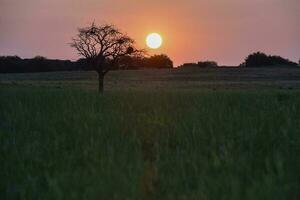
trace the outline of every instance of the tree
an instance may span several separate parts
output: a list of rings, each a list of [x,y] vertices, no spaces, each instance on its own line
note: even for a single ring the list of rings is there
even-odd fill
[[[214,61],[199,61],[197,64],[198,66],[202,68],[211,67],[218,67],[218,63]]]
[[[171,59],[166,55],[164,54],[160,54],[162,55],[154,55],[148,58],[145,58],[145,67],[150,68],[159,68],[157,69],[166,68],[173,68],[173,63]]]
[[[269,57],[265,53],[259,52],[255,52],[257,53],[250,54],[245,60],[245,64],[247,67],[251,67],[254,66],[252,67],[269,66],[271,64],[270,61]]]
[[[38,60],[42,60],[43,61],[47,60],[47,58],[43,56],[38,55],[36,56],[32,59]]]
[[[102,93],[104,88],[104,77],[115,65],[121,57],[135,54],[143,52],[141,50],[137,50],[134,46],[134,40],[129,37],[125,34],[119,31],[115,26],[111,25],[96,25],[94,23],[89,26],[84,28],[79,28],[78,33],[76,37],[72,39],[71,46],[77,50],[79,54],[85,58],[93,70],[94,70],[98,73],[99,85],[99,92]]]
[[[271,66],[278,66],[282,65],[287,66],[296,66],[297,64],[287,59],[283,58],[279,56],[266,55],[266,54],[261,52],[258,52],[251,54],[244,60],[246,61],[239,66],[252,67]]]
[[[118,65],[118,69],[127,70],[135,70],[143,67],[144,65],[144,58],[145,60],[144,56],[124,56],[118,61],[119,67]]]
[[[159,55],[155,55],[148,57],[143,56],[145,55],[129,56],[124,56],[119,60],[118,65],[119,63],[119,68],[117,69],[130,69],[151,68],[160,69],[169,68],[173,68],[173,62],[167,55],[163,54]]]

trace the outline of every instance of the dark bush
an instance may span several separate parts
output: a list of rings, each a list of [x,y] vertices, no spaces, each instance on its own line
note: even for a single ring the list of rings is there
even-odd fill
[[[218,67],[218,66],[217,62],[213,61],[201,61],[197,63],[198,67],[204,67],[202,68],[211,67]]]
[[[196,68],[198,67],[203,68],[207,68],[218,67],[218,63],[214,61],[200,61],[197,63],[185,63],[182,65],[178,67],[183,68],[187,68],[191,67]]]
[[[280,65],[291,66],[296,66],[297,64],[287,59],[283,58],[279,56],[266,55],[266,54],[261,52],[258,52],[251,54],[244,60],[246,61],[239,66],[251,67],[255,67],[270,66],[276,66]]]
[[[144,58],[142,57],[136,57],[128,56],[124,56],[124,57],[119,58],[118,69],[125,70],[132,70],[142,68],[140,67],[144,66]]]
[[[173,62],[167,55],[163,54],[159,55],[155,55],[148,58],[144,58],[144,62],[145,62],[144,66],[147,68],[159,68],[157,69],[164,68],[173,68]]]
[[[149,57],[137,57],[125,56],[119,59],[118,65],[118,69],[130,69],[149,68],[155,68],[159,69],[168,68],[173,68],[173,64],[172,60],[166,55],[162,54],[160,55],[156,55]]]
[[[196,63],[185,63],[181,65],[180,64],[179,68],[183,68],[192,67],[198,67],[198,64]]]

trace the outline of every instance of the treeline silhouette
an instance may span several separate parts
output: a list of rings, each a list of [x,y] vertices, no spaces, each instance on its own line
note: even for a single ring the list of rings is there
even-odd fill
[[[200,61],[197,63],[186,63],[178,67],[194,67],[207,68],[211,68],[218,67],[218,63],[214,61]]]
[[[71,62],[70,60],[66,60],[48,59],[44,57],[40,56],[37,56],[31,59],[23,59],[17,56],[1,56],[0,59],[0,73],[15,73],[36,72],[45,72],[58,71],[62,71],[79,70],[79,67],[76,62]]]
[[[167,55],[163,54],[159,55],[154,55],[150,57],[131,57],[129,56],[123,57],[119,60],[119,64],[117,67],[120,69],[131,69],[150,68],[162,69],[167,68],[173,68],[173,62]]]
[[[272,66],[297,66],[298,64],[289,60],[276,55],[268,55],[262,52],[256,52],[246,56],[248,57],[244,60],[246,61],[239,66],[244,67],[255,67]]]
[[[76,61],[64,60],[52,59],[48,59],[45,57],[39,56],[29,59],[23,59],[17,56],[0,56],[0,73],[16,73],[39,72],[67,71],[82,71],[93,70],[92,66],[87,59],[80,59]],[[146,68],[155,68],[159,69],[166,68],[173,68],[173,63],[171,59],[166,55],[162,54],[160,55],[156,55],[149,57],[135,57],[125,56],[119,59],[118,63],[112,67],[112,70],[126,70]]]
[[[264,53],[260,52],[256,52],[247,56],[245,60],[242,64],[239,65],[239,67],[262,67],[281,66],[298,66],[298,64],[280,56],[274,55],[268,55]],[[200,61],[197,63],[186,63],[178,67],[198,67],[203,68],[220,67],[217,62],[213,61]],[[299,61],[299,66],[300,64],[300,59]],[[227,66],[222,66],[225,67]]]
[[[53,59],[49,59],[45,57],[39,56],[29,59],[23,59],[17,56],[0,56],[0,73],[16,73],[39,72],[67,71],[84,71],[93,70],[93,68],[87,59],[80,59],[76,61],[64,60]],[[112,70],[131,70],[153,68],[160,69],[173,68],[173,62],[165,53],[160,55],[154,55],[149,57],[145,57],[141,56],[140,57],[124,56],[120,58],[116,64],[112,68]],[[253,67],[276,66],[297,66],[298,64],[280,56],[268,55],[264,53],[260,52],[256,52],[248,55],[243,63],[238,66],[243,67]],[[214,61],[200,61],[197,63],[186,63],[178,67],[194,67],[207,68],[218,67],[218,63]]]

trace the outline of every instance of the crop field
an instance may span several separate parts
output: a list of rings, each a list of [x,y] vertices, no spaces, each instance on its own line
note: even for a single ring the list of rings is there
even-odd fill
[[[282,69],[261,68],[263,69],[203,69],[119,71],[109,73],[105,80],[105,91],[103,95],[98,94],[96,74],[89,72],[65,72],[26,74],[0,74],[0,199],[126,199],[130,200],[157,199],[211,200],[222,199],[226,200],[255,199],[286,199],[293,200],[300,199],[300,68]]]

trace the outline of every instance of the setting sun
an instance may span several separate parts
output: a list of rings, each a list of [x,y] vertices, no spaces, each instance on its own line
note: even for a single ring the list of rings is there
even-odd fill
[[[146,43],[149,48],[153,49],[157,49],[161,46],[163,41],[161,36],[157,33],[152,33],[148,35],[146,39]]]

